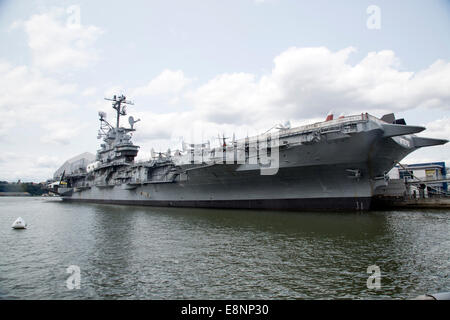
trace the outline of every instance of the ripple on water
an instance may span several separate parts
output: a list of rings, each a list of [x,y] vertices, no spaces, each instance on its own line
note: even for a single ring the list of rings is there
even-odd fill
[[[60,201],[32,198],[0,198],[0,298],[17,299],[288,299],[313,298],[317,299],[408,298],[424,293],[448,290],[450,283],[448,278],[450,243],[450,225],[449,210],[354,213],[320,213],[266,212],[234,210],[176,209],[60,203]],[[66,267],[77,264],[81,270],[81,289],[69,291],[66,286]],[[369,265],[379,265],[382,274],[380,290],[369,290],[366,285]],[[29,229],[20,231],[12,230],[9,225],[20,215],[27,221]]]

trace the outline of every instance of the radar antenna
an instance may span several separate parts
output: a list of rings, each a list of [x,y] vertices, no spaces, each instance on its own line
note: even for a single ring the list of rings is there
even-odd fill
[[[129,117],[129,122],[131,130],[135,130],[133,128],[134,124],[140,121],[140,119],[134,120],[134,117],[132,116]]]
[[[113,128],[106,119],[106,113],[102,111],[100,111],[98,112],[100,123],[101,123],[97,138],[99,139],[103,137],[106,137],[110,129],[111,131]]]

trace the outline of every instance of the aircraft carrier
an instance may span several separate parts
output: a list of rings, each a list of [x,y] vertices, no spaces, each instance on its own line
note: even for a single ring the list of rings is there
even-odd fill
[[[407,155],[420,148],[445,144],[447,140],[421,137],[414,135],[426,129],[420,126],[407,125],[403,119],[396,119],[392,113],[379,118],[366,113],[336,118],[330,115],[325,121],[295,128],[285,125],[281,125],[264,134],[231,141],[222,138],[218,146],[212,148],[210,143],[192,144],[183,143],[182,149],[163,153],[152,152],[152,157],[147,161],[134,161],[140,148],[131,141],[131,133],[135,131],[135,123],[139,121],[129,116],[129,127],[122,127],[119,120],[126,115],[126,106],[132,104],[123,95],[110,98],[116,113],[115,125],[111,124],[106,120],[106,113],[99,112],[100,127],[99,136],[103,141],[93,162],[63,171],[49,187],[66,201],[136,205],[184,207],[308,210],[370,210],[373,197],[382,194],[388,182],[388,171]]]

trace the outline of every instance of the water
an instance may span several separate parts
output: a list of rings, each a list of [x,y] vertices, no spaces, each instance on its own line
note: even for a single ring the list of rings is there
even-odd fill
[[[288,299],[387,299],[411,298],[426,293],[449,291],[450,210],[434,210],[356,213],[314,213],[161,208],[63,203],[57,199],[0,197],[0,298],[7,299]],[[381,268],[381,289],[367,289],[367,267],[375,264]],[[80,289],[69,290],[65,283],[70,274],[65,271],[71,265],[79,265],[81,272]],[[27,230],[12,230],[11,225],[18,216],[23,217],[29,226]]]

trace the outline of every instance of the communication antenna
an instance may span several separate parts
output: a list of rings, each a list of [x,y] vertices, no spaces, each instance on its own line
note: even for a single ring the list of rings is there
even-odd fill
[[[134,103],[130,101],[126,100],[126,98],[124,95],[118,96],[114,95],[112,99],[110,98],[105,98],[105,100],[112,101],[112,107],[116,110],[117,114],[117,122],[116,127],[117,131],[119,127],[120,116],[122,115],[122,116],[126,115],[126,104],[130,105],[134,105]]]

